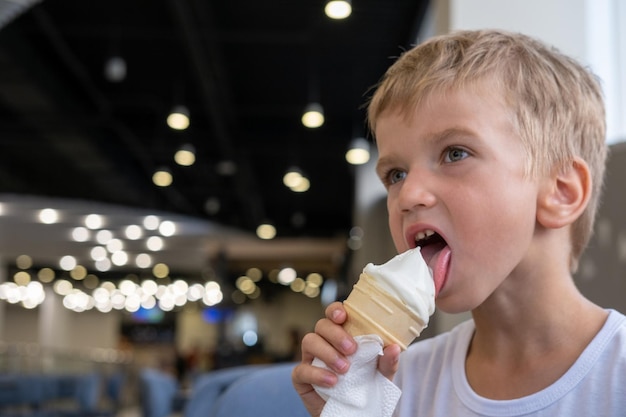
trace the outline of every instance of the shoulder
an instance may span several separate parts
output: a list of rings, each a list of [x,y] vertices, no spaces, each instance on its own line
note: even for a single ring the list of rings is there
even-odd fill
[[[609,310],[609,315],[603,327],[581,355],[575,365],[585,372],[589,372],[589,376],[588,380],[605,380],[608,375],[614,375],[623,381],[626,380],[626,316],[618,311],[613,310]]]
[[[604,341],[605,347],[605,355],[608,355],[608,359],[616,360],[626,367],[626,315],[623,314],[615,310],[609,310],[609,316],[601,332],[604,337],[600,339]]]
[[[625,341],[626,335],[626,315],[616,310],[609,309],[608,312],[609,313],[604,325],[596,337],[608,345],[620,345],[622,349],[626,350],[626,346],[619,343]]]

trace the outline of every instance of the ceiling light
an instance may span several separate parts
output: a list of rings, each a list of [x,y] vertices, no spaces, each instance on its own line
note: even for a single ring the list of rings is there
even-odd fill
[[[109,241],[113,239],[113,234],[110,230],[102,229],[104,230],[99,230],[96,234],[96,240],[99,244],[106,245]]]
[[[273,239],[276,235],[276,230],[274,226],[268,223],[264,223],[264,224],[259,225],[256,230],[256,233],[258,237],[262,239],[267,240]]]
[[[153,267],[152,271],[153,275],[157,278],[164,278],[168,276],[170,271],[168,265],[164,263],[158,263]]]
[[[126,77],[127,71],[126,61],[122,57],[118,56],[112,56],[106,61],[104,69],[104,74],[106,79],[111,82],[119,82],[123,81]]]
[[[149,215],[145,217],[143,221],[143,225],[146,230],[154,230],[158,229],[160,222],[159,218],[157,216],[153,215]]]
[[[360,165],[364,164],[368,162],[370,158],[370,146],[368,141],[363,138],[357,138],[351,141],[349,150],[346,153],[345,157],[348,162],[353,165]]]
[[[80,265],[75,265],[77,266],[70,271],[70,276],[74,279],[80,281],[84,279],[87,275],[87,270],[84,266]]]
[[[58,212],[55,210],[50,208],[46,208],[46,209],[41,210],[39,214],[39,221],[45,224],[52,224],[57,222],[59,218]]]
[[[291,189],[292,191],[297,192],[303,192],[307,191],[310,187],[310,181],[306,178],[298,167],[290,167],[287,171],[283,177],[283,181],[284,185]]]
[[[125,234],[128,239],[132,240],[136,240],[142,237],[142,228],[137,225],[128,225],[125,229]]]
[[[28,255],[19,255],[16,259],[16,265],[21,269],[28,269],[32,267],[33,262],[32,258]]]
[[[222,176],[230,176],[234,175],[237,171],[237,165],[234,161],[230,160],[222,160],[217,163],[216,168],[217,173]]]
[[[122,266],[127,264],[128,262],[128,255],[126,252],[122,251],[117,251],[113,253],[112,252],[111,261],[112,263],[117,266]]]
[[[183,144],[174,155],[174,159],[176,163],[182,166],[190,166],[194,164],[196,159],[195,152],[195,148],[190,144]]]
[[[162,167],[157,170],[153,175],[152,179],[154,184],[160,187],[166,187],[172,184],[173,180],[172,174],[166,167]]]
[[[324,121],[324,116],[323,107],[318,103],[310,103],[305,109],[301,120],[302,120],[303,125],[309,128],[317,128],[323,125]]]
[[[72,290],[73,288],[72,284],[68,281],[64,279],[60,279],[54,282],[53,289],[57,294],[61,295],[65,295],[69,294]]]
[[[331,0],[326,4],[325,8],[325,12],[328,17],[334,19],[342,19],[346,18],[352,13],[351,0]]]
[[[171,221],[167,220],[161,223],[158,230],[161,235],[167,237],[173,236],[176,232],[177,227],[175,223]]]
[[[281,269],[278,274],[278,282],[284,285],[288,285],[292,283],[297,277],[297,273],[294,268],[288,267],[284,267],[286,268]]]
[[[164,244],[163,239],[157,236],[152,236],[148,238],[146,242],[146,246],[149,250],[154,251],[159,251],[163,248]]]
[[[110,270],[111,268],[111,261],[107,258],[103,258],[103,259],[95,261],[94,266],[95,264],[96,269],[101,272],[106,272]]]
[[[135,260],[135,264],[140,268],[145,268],[143,269],[150,267],[152,264],[152,259],[149,254],[141,253],[136,256]],[[144,292],[145,290],[145,284],[141,286],[144,287]],[[152,282],[153,284],[153,281],[149,281]],[[156,288],[155,291],[156,293]]]
[[[104,259],[107,258],[107,253],[106,249],[102,246],[94,246],[90,251],[90,257],[95,261],[99,261]]]
[[[190,124],[189,111],[185,106],[181,105],[177,105],[171,111],[167,118],[167,123],[170,128],[177,130],[183,130],[188,128]]]
[[[305,192],[309,190],[310,186],[310,182],[308,178],[304,177],[302,177],[300,182],[295,186],[290,188],[294,192]]]
[[[123,242],[119,239],[110,239],[105,245],[107,249],[110,253],[120,252],[123,248]]]
[[[39,281],[46,283],[49,283],[53,281],[55,277],[55,273],[54,270],[48,267],[43,267],[45,268],[40,269],[38,273],[37,274]]]
[[[89,230],[84,227],[80,226],[74,228],[71,233],[72,237],[73,240],[77,242],[86,242],[89,238]]]
[[[284,185],[290,188],[296,187],[302,180],[303,176],[300,169],[294,166],[289,168],[283,177],[283,181]]]
[[[66,271],[70,271],[76,267],[77,263],[76,259],[73,256],[69,255],[65,255],[67,256],[63,256],[60,260],[59,265],[62,269]]]
[[[85,226],[89,229],[93,230],[101,228],[103,225],[104,221],[103,217],[97,214],[91,214],[85,217]]]

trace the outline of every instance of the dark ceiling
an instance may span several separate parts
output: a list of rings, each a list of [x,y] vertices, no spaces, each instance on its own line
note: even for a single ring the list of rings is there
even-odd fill
[[[343,157],[350,141],[355,135],[364,135],[364,105],[369,87],[374,85],[391,62],[414,40],[427,5],[427,0],[354,0],[352,16],[338,22],[325,17],[323,0],[258,1],[170,0],[43,0],[0,28],[0,192],[70,198],[180,213],[251,231],[264,219],[275,223],[279,237],[325,237],[347,234],[352,225],[354,172]],[[320,129],[305,129],[299,119],[308,100],[318,97],[325,110],[326,122]],[[312,182],[307,193],[294,193],[282,184],[282,175],[292,164],[300,167]],[[185,104],[191,111],[191,127],[184,131],[174,131],[165,124],[166,115],[174,104]],[[104,75],[104,64],[114,54],[123,57],[127,65],[127,77],[119,82],[108,81]],[[191,167],[178,167],[172,159],[176,149],[183,143],[192,143],[197,151],[197,162]],[[157,188],[150,181],[154,169],[168,165],[175,181],[169,188]],[[219,168],[234,164],[236,171],[226,176]],[[207,209],[207,201],[220,202]]]

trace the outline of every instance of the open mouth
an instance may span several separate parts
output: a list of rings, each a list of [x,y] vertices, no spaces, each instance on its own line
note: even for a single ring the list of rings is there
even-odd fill
[[[442,250],[447,244],[443,238],[437,233],[433,231],[427,231],[419,234],[421,235],[416,238],[416,246],[421,247],[421,253],[423,257],[426,262],[430,267],[430,262],[436,253]]]
[[[422,256],[433,273],[433,278],[435,285],[435,291],[437,296],[445,283],[451,256],[451,252],[447,243],[440,234],[430,230],[419,233],[415,240],[416,244],[420,249]]]

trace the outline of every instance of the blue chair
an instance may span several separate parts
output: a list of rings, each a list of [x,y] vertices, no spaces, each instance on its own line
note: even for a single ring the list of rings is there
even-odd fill
[[[0,416],[15,416],[28,415],[32,405],[32,396],[37,387],[31,384],[30,378],[15,374],[5,374],[0,376]]]
[[[42,406],[45,400],[44,395],[44,387],[45,381],[41,375],[36,375],[2,374],[0,377],[0,417],[26,417],[45,416]]]
[[[84,375],[77,378],[78,386],[76,392],[76,400],[78,408],[76,415],[83,417],[90,415],[97,415],[99,411],[98,410],[101,392],[102,391],[100,374],[95,373]]]
[[[94,372],[86,374],[67,374],[45,375],[39,376],[43,386],[40,394],[43,400],[42,410],[46,411],[49,415],[57,417],[87,417],[99,415],[99,406],[101,391],[101,380],[100,375]]]
[[[102,411],[102,415],[116,415],[122,407],[123,399],[123,393],[127,380],[127,376],[125,372],[121,370],[119,370],[111,374],[103,376],[103,384],[104,388],[103,391],[104,407]]]
[[[200,375],[194,380],[191,393],[184,409],[184,417],[207,417],[214,406],[217,399],[231,384],[240,378],[265,367],[265,365],[244,365],[207,372]]]
[[[140,390],[140,404],[143,417],[168,417],[174,410],[174,402],[179,390],[179,385],[176,379],[172,376],[163,372],[153,369],[146,368],[141,371],[139,376]]]
[[[256,371],[247,376],[240,378],[231,385],[219,398],[209,417],[280,417],[284,416],[295,417],[310,417],[292,385],[291,378],[291,373],[295,364],[291,363],[273,365]]]

